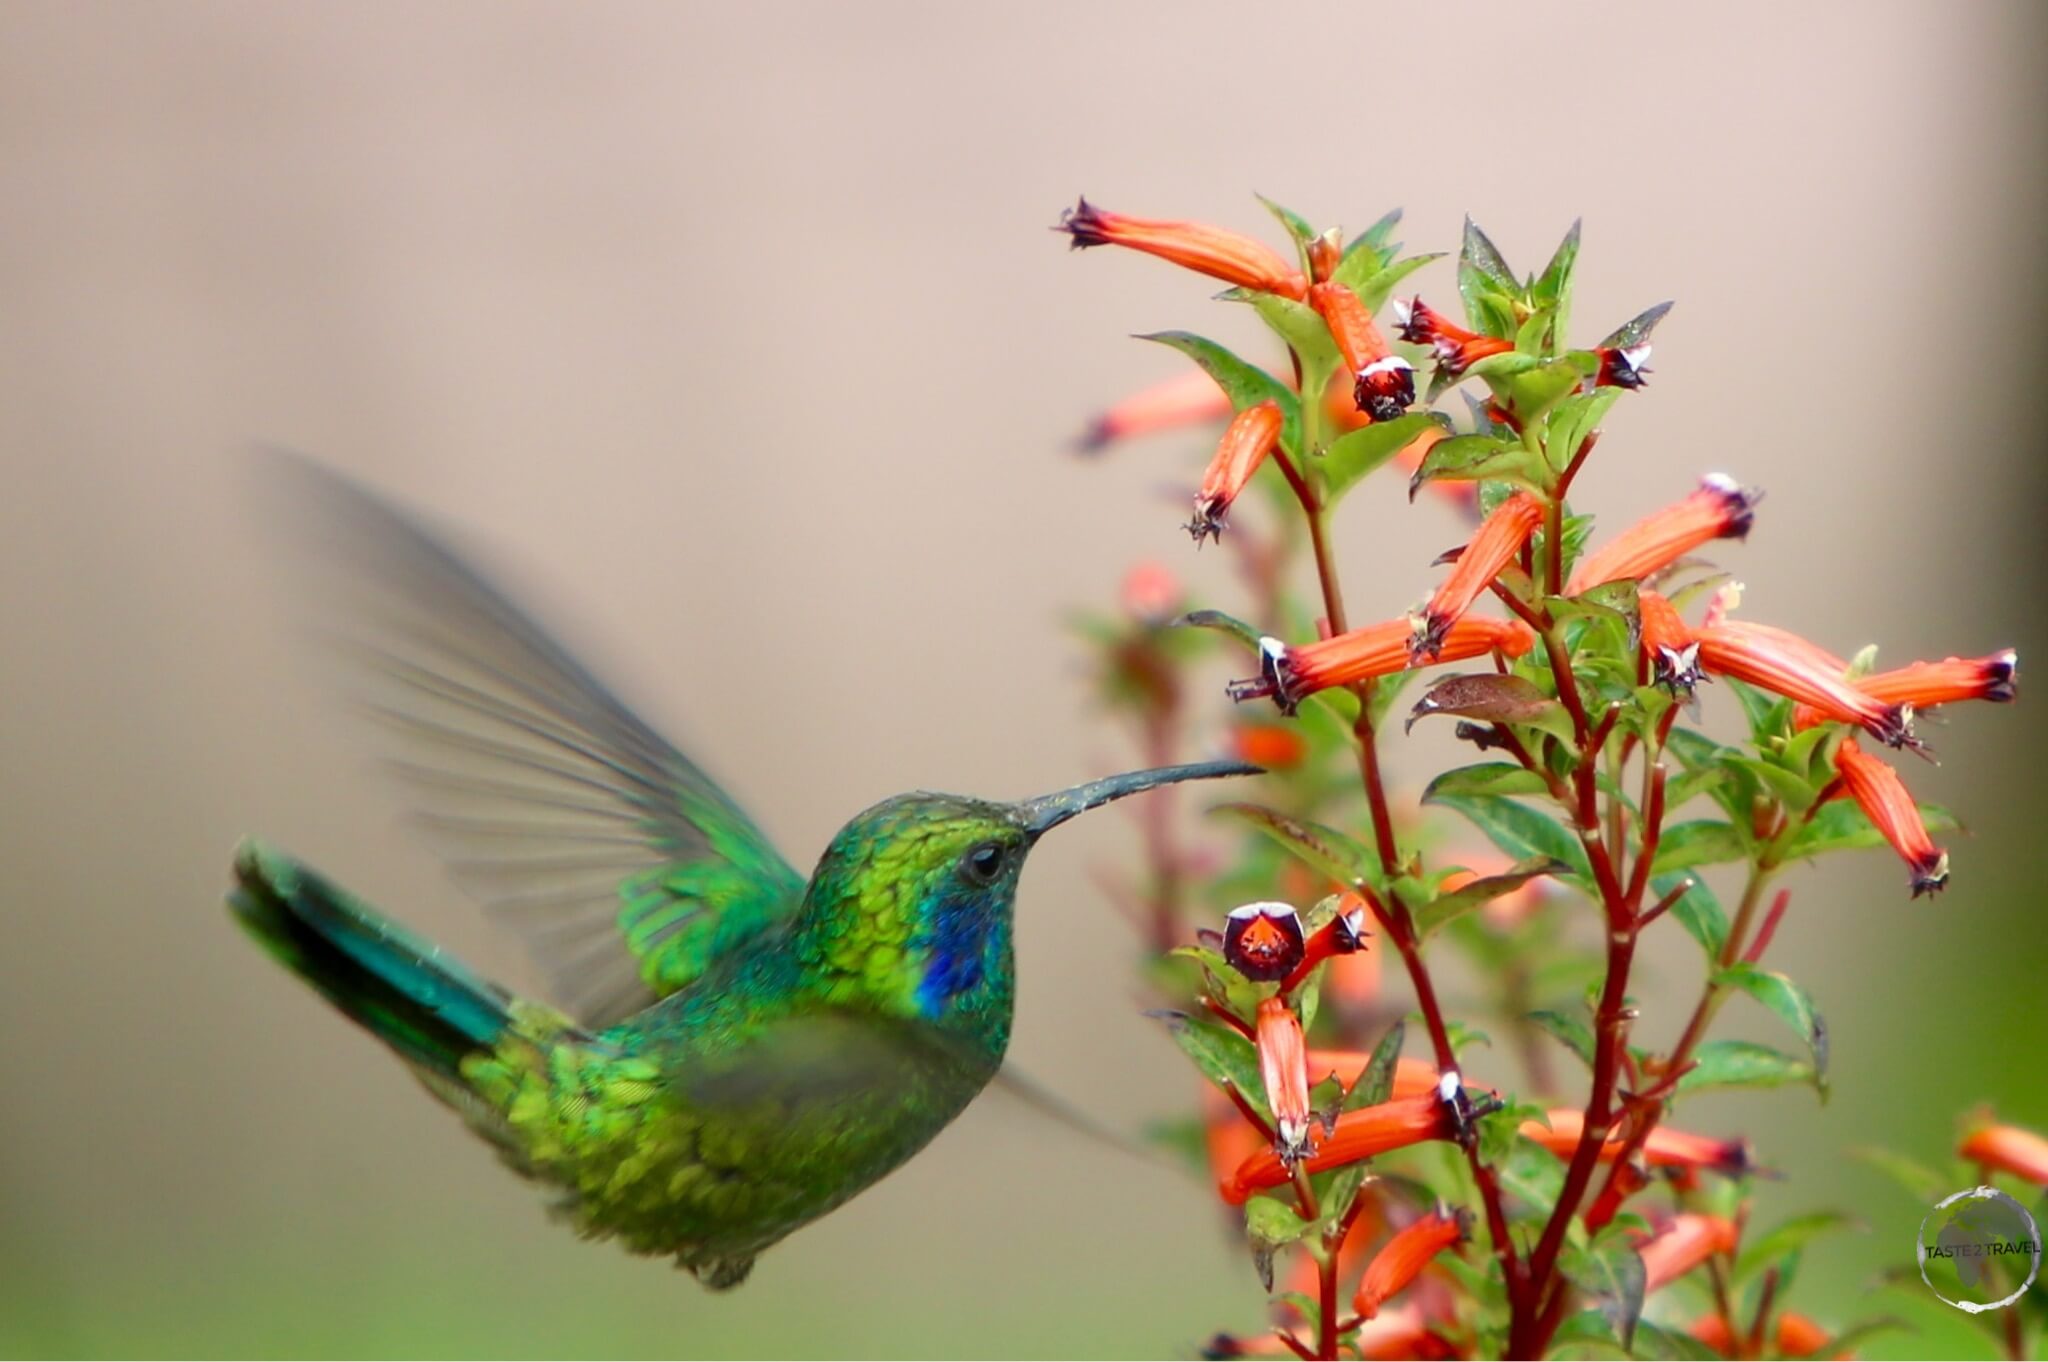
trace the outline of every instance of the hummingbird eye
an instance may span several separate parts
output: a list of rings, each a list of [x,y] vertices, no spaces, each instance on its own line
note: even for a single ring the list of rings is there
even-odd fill
[[[990,841],[979,844],[966,853],[961,862],[961,871],[964,877],[974,884],[986,886],[993,883],[1002,872],[1006,858],[1006,850],[1000,842]]]

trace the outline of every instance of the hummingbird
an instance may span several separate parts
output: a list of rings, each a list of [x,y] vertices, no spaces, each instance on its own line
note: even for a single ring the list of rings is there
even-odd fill
[[[513,995],[294,857],[254,839],[237,848],[228,905],[236,922],[272,957],[388,1048],[515,1171],[553,1192],[557,1212],[584,1235],[673,1260],[712,1290],[739,1285],[762,1251],[856,1195],[921,1151],[1001,1070],[1016,1002],[1012,915],[1024,861],[1043,835],[1089,809],[1170,783],[1257,773],[1244,763],[1212,762],[1130,772],[1014,803],[919,791],[890,797],[856,815],[833,836],[806,880],[720,787],[605,687],[534,619],[411,514],[311,462],[278,457],[295,540],[320,540],[357,605],[341,608],[343,649],[378,686],[368,712],[403,742],[394,768],[415,794],[415,820],[440,846],[456,879],[523,932],[550,977],[554,1004]]]

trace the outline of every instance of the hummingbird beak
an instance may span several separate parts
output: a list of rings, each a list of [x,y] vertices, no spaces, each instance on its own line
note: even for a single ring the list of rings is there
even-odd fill
[[[1263,768],[1240,762],[1220,761],[1150,769],[1120,774],[1022,802],[1017,806],[1032,839],[1082,813],[1131,794],[1182,781],[1262,774]]]

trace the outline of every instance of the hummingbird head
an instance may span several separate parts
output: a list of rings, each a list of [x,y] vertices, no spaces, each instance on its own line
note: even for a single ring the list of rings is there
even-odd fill
[[[1087,810],[1140,791],[1186,780],[1258,773],[1259,767],[1220,761],[1126,773],[1018,803],[1000,803],[924,791],[892,797],[856,816],[833,838],[812,878],[800,929],[814,957],[842,977],[855,976],[877,1004],[895,1015],[945,1024],[964,1020],[978,1028],[1000,1022],[998,1048],[1007,1035],[1012,968],[1012,915],[1022,863],[1041,835]]]

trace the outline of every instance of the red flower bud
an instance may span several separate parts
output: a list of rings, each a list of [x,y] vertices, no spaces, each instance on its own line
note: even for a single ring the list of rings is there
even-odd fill
[[[1306,295],[1307,279],[1270,246],[1241,234],[1199,223],[1142,219],[1098,210],[1083,197],[1075,208],[1064,211],[1055,230],[1068,232],[1076,249],[1109,244],[1141,251],[1240,287],[1279,294],[1300,302]]]
[[[1722,1217],[1698,1214],[1680,1214],[1672,1218],[1661,1231],[1637,1245],[1646,1273],[1646,1293],[1668,1284],[1699,1267],[1716,1254],[1733,1254],[1738,1240],[1734,1223]]]
[[[1959,1157],[2015,1176],[2038,1185],[2048,1186],[2048,1139],[2032,1131],[2011,1125],[1985,1124],[1974,1128],[1959,1144],[1957,1151]]]
[[[1398,333],[1405,342],[1430,347],[1442,372],[1454,377],[1479,360],[1515,348],[1510,340],[1484,336],[1453,324],[1441,314],[1423,304],[1418,296],[1406,303],[1396,300],[1394,305],[1400,324]]]
[[[1230,507],[1258,467],[1277,445],[1285,422],[1278,403],[1268,400],[1247,408],[1237,414],[1223,433],[1194,502],[1194,518],[1187,527],[1198,544],[1206,537],[1219,539]]]
[[[1439,1252],[1470,1239],[1471,1213],[1460,1208],[1455,1214],[1437,1211],[1424,1215],[1395,1234],[1370,1261],[1353,1299],[1354,1310],[1362,1319],[1373,1320],[1386,1300],[1409,1285]]]
[[[1647,578],[1668,567],[1698,547],[1718,538],[1745,538],[1751,527],[1758,494],[1745,490],[1723,475],[1709,475],[1694,494],[1641,520],[1579,562],[1567,587],[1567,594],[1575,595],[1610,581]]]
[[[1361,906],[1337,913],[1307,938],[1302,959],[1282,982],[1282,992],[1287,995],[1300,986],[1310,971],[1332,957],[1352,954],[1366,948],[1365,909]]]
[[[1650,370],[1647,366],[1653,347],[1646,343],[1628,347],[1599,347],[1594,352],[1600,361],[1594,386],[1614,386],[1631,390],[1643,387]]]
[[[1151,433],[1223,421],[1233,413],[1229,398],[1204,369],[1193,368],[1126,396],[1093,419],[1076,446],[1083,453],[1096,453],[1113,443]]]
[[[1913,898],[1940,890],[1949,878],[1947,854],[1934,845],[1916,805],[1897,773],[1887,763],[1863,753],[1854,739],[1845,739],[1836,753],[1836,770],[1849,794],[1909,867]]]
[[[1518,492],[1500,504],[1482,524],[1459,555],[1453,569],[1421,612],[1410,648],[1412,657],[1440,660],[1447,631],[1520,552],[1544,518],[1546,508],[1541,499],[1528,492]]]
[[[1755,1166],[1747,1141],[1722,1140],[1661,1126],[1653,1129],[1640,1147],[1645,1161],[1652,1167],[1708,1169],[1733,1176],[1749,1171]],[[1584,1113],[1578,1109],[1560,1108],[1547,1111],[1548,1126],[1532,1119],[1519,1126],[1520,1135],[1568,1160],[1578,1148],[1584,1127]],[[1600,1162],[1612,1163],[1626,1145],[1619,1134],[1611,1134],[1599,1151]]]
[[[1319,691],[1405,670],[1412,666],[1413,623],[1405,617],[1360,628],[1313,644],[1289,646],[1270,636],[1262,641],[1262,676],[1230,683],[1229,693],[1236,702],[1271,696],[1282,711],[1291,714],[1302,698]],[[1522,656],[1534,646],[1535,632],[1523,622],[1466,616],[1458,620],[1443,636],[1434,661],[1461,661],[1496,651],[1509,658]]]

